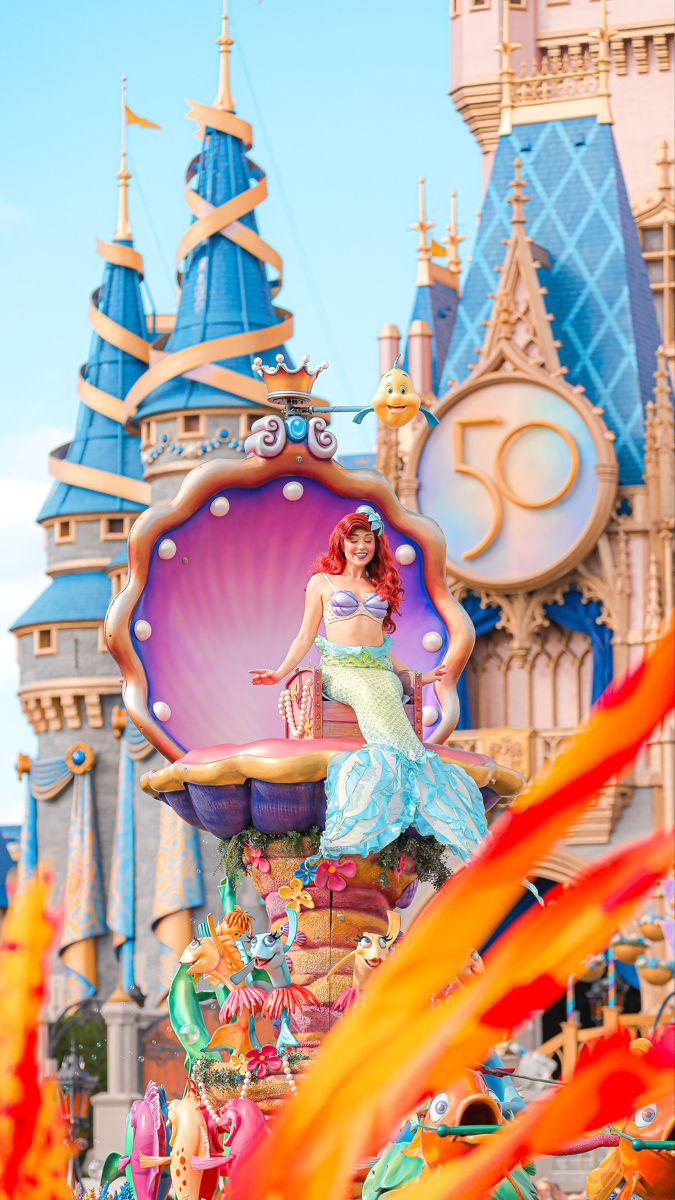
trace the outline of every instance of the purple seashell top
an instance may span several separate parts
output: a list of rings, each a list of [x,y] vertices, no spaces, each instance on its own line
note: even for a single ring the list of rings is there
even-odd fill
[[[326,625],[336,621],[348,619],[360,614],[365,615],[379,623],[383,622],[387,614],[389,603],[375,592],[368,593],[361,602],[356,595],[350,591],[340,589],[335,591],[324,606],[324,621]]]

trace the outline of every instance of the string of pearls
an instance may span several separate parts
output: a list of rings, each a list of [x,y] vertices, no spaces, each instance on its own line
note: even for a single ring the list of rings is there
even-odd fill
[[[292,694],[288,689],[283,689],[278,698],[278,710],[281,717],[287,723],[291,738],[300,739],[310,734],[307,725],[311,706],[312,682],[310,678],[303,683],[299,708],[299,715],[297,725],[294,718]]]
[[[197,1081],[197,1088],[201,1105],[215,1123],[217,1115],[217,1111],[211,1103],[202,1079],[200,1077]]]
[[[233,436],[226,427],[219,429],[215,437],[202,441],[193,441],[182,443],[171,439],[167,433],[163,434],[158,444],[150,449],[143,451],[140,458],[144,464],[153,464],[164,452],[191,459],[201,457],[221,447],[226,446],[244,455],[244,441]]]
[[[297,1094],[297,1087],[292,1072],[289,1060],[286,1054],[282,1059],[282,1066],[289,1088],[293,1094]]]
[[[248,1068],[245,1073],[240,1093],[240,1099],[246,1099],[248,1090],[251,1082],[252,1076],[251,1072]]]

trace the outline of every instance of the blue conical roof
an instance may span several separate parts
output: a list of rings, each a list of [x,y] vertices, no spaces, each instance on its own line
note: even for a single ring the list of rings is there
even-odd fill
[[[185,259],[182,287],[175,325],[163,349],[170,353],[219,338],[264,330],[281,322],[273,303],[272,289],[265,263],[248,250],[218,231],[199,242]],[[263,173],[248,159],[244,142],[234,134],[213,128],[206,124],[201,152],[195,164],[196,193],[211,206],[219,207],[249,192],[251,184],[259,180]],[[253,402],[244,397],[179,374],[158,387],[141,401],[135,418],[161,412],[193,408],[221,408],[230,404],[245,406]],[[251,364],[258,351],[249,354],[211,360],[243,375],[248,383],[252,379]],[[239,223],[258,234],[255,211],[249,211],[239,217]],[[262,351],[268,362],[285,349],[280,341],[275,347]]]
[[[66,463],[79,465],[137,481],[142,479],[139,438],[126,432],[121,420],[115,420],[80,402],[74,436],[62,457]],[[139,271],[135,268],[106,260],[101,286],[92,298],[99,313],[138,338],[147,341],[146,320],[141,296]],[[110,397],[121,400],[146,368],[146,363],[94,331],[88,359],[82,372],[84,380]],[[84,486],[58,481],[54,485],[39,515],[38,520],[90,512],[135,512],[142,509],[142,504]],[[131,241],[115,241],[112,246],[131,247]],[[107,253],[104,244],[100,252]]]
[[[545,122],[518,127],[499,141],[472,262],[442,374],[443,390],[466,377],[484,336],[484,322],[490,315],[496,268],[504,259],[503,241],[511,232],[511,216],[508,198],[514,160],[520,158],[528,195],[527,233],[549,253],[547,309],[552,313],[554,336],[560,340],[559,359],[568,369],[567,381],[585,388],[589,401],[604,408],[604,419],[615,435],[621,485],[639,484],[643,475],[644,404],[651,398],[657,349],[661,339],[645,267],[611,128],[590,117]]]

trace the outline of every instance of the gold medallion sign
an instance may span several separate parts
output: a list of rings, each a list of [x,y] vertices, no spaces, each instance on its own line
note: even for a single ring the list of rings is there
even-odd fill
[[[417,507],[438,522],[446,537],[449,571],[473,587],[510,591],[530,589],[559,578],[591,550],[612,512],[616,492],[617,466],[612,436],[597,410],[581,395],[565,385],[547,380],[545,384],[515,374],[486,376],[452,392],[438,407],[439,426],[424,432],[412,450],[408,470],[418,476]]]

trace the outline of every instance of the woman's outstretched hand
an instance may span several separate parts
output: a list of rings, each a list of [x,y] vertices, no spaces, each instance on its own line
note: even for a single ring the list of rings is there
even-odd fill
[[[447,667],[442,664],[423,674],[421,678],[421,682],[423,686],[438,682],[446,675]]]
[[[270,669],[253,669],[248,672],[254,677],[251,681],[253,685],[272,685],[280,682],[280,677],[277,672]]]

